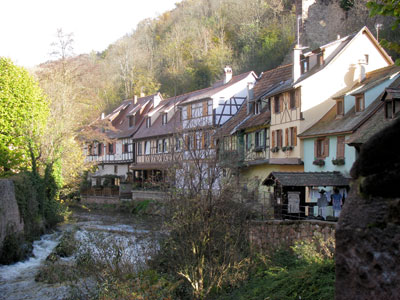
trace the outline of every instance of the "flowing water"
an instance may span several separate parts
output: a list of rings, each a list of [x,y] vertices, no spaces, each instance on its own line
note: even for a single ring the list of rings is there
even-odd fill
[[[33,247],[33,256],[25,261],[6,266],[0,265],[0,300],[61,300],[65,298],[68,293],[68,286],[61,284],[46,284],[35,281],[35,276],[38,272],[40,267],[59,242],[63,230],[69,230],[73,227],[78,229],[75,236],[81,243],[85,247],[90,248],[92,254],[110,260],[114,259],[117,255],[138,266],[142,266],[154,250],[157,250],[157,237],[160,232],[160,220],[153,218],[149,219],[137,218],[130,215],[122,214],[113,214],[98,212],[75,212],[74,215],[76,222],[67,224],[60,226],[60,231],[52,234],[43,235],[40,240],[34,242]],[[98,245],[100,240],[103,245],[118,245],[118,247],[112,247],[105,252],[104,247],[102,248]]]

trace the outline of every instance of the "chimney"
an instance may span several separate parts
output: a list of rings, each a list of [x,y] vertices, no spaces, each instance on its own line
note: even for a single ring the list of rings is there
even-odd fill
[[[301,75],[301,61],[300,59],[302,52],[301,46],[297,44],[294,49],[293,52],[294,57],[293,58],[293,82],[296,82],[299,78]]]
[[[141,91],[140,94],[141,99],[142,98],[145,97],[145,93]]]
[[[153,100],[153,106],[154,108],[158,106],[161,101],[160,95],[159,94],[155,94],[157,95],[154,95]]]
[[[254,96],[253,89],[254,84],[252,82],[248,82],[250,83],[247,83],[247,114],[250,114],[253,110],[254,101],[253,101]]]
[[[134,95],[133,102],[134,105],[137,104],[137,95]]]
[[[104,120],[105,116],[105,113],[103,111],[101,114],[101,120]]]
[[[232,69],[228,66],[227,65],[224,69],[225,76],[224,79],[224,84],[228,83],[232,78]]]
[[[354,81],[358,82],[359,83],[363,81],[366,77],[366,73],[365,66],[367,64],[365,59],[361,59],[358,61],[358,65],[357,63],[354,74]]]

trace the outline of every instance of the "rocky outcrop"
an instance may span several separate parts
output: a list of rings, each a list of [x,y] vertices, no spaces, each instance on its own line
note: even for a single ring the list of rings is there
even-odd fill
[[[336,299],[399,299],[400,275],[400,194],[399,190],[400,174],[400,158],[395,142],[400,133],[400,118],[369,140],[362,148],[359,158],[354,165],[351,172],[353,179],[351,192],[341,213],[336,232]]]
[[[301,14],[303,19],[303,24],[301,38],[301,45],[309,47],[313,49],[319,46],[335,40],[338,35],[343,37],[356,32],[360,30],[363,26],[367,26],[376,35],[375,24],[380,23],[384,25],[382,30],[390,30],[392,20],[381,16],[369,17],[369,11],[365,4],[370,0],[362,0],[352,1],[353,5],[346,8],[344,0],[296,0],[296,11],[297,15]]]
[[[24,224],[21,216],[19,210],[15,195],[14,189],[14,185],[12,180],[0,179],[0,250],[3,243],[4,238],[9,234],[17,233],[22,232],[24,228]]]

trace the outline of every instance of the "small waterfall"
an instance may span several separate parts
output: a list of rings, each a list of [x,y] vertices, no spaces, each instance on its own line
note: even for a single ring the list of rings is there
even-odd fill
[[[59,233],[43,235],[40,240],[33,242],[33,255],[34,256],[25,261],[16,263],[12,265],[8,265],[0,266],[0,300],[35,300],[39,299],[44,300],[56,299],[50,288],[46,288],[46,285],[38,283],[34,281],[35,276],[41,264],[57,245],[60,235]]]

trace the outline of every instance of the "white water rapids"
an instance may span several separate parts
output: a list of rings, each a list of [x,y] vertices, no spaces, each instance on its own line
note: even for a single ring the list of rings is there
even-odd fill
[[[19,262],[12,265],[0,266],[0,300],[39,300],[50,299],[54,300],[63,299],[67,288],[60,286],[54,286],[35,282],[35,276],[38,271],[40,266],[42,263],[57,245],[60,234],[58,233],[43,235],[41,239],[33,243],[33,254],[34,256],[23,262]]]
[[[102,213],[81,213],[77,213],[78,221],[72,225],[68,225],[61,227],[62,231],[75,226],[79,228],[75,236],[84,246],[90,248],[93,255],[97,254],[107,260],[112,260],[115,254],[113,248],[107,249],[108,253],[97,249],[99,240],[105,244],[109,244],[113,241],[123,252],[117,254],[123,256],[124,259],[141,267],[151,252],[158,248],[158,244],[155,242],[153,233],[158,232],[154,228],[151,220],[137,222],[132,220],[132,216],[127,217],[122,215],[109,215]],[[0,300],[62,300],[66,298],[68,294],[68,286],[63,284],[47,284],[35,281],[35,276],[48,256],[58,244],[62,233],[56,233],[43,235],[40,240],[34,242],[33,247],[33,256],[25,261],[16,263],[12,265],[0,265]]]

